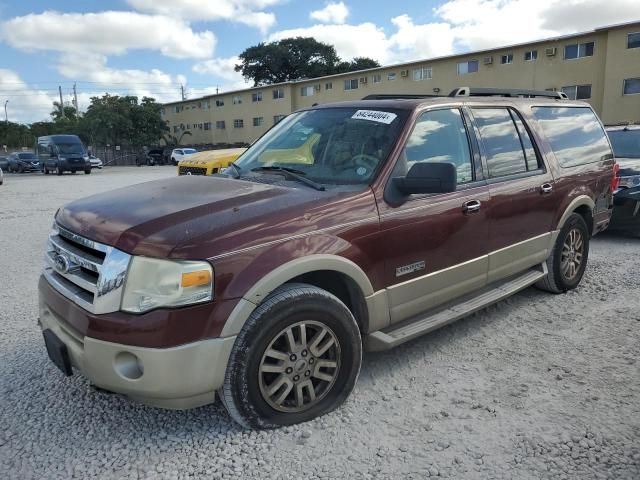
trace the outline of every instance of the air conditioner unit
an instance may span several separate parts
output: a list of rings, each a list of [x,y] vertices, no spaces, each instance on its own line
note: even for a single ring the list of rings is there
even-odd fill
[[[549,47],[551,48],[546,48],[545,51],[546,56],[550,56],[548,57],[555,56],[557,53],[557,48],[555,47]]]
[[[489,65],[493,63],[493,57],[491,56],[486,56],[488,57],[484,57],[483,62],[485,65]]]
[[[409,70],[402,70],[401,73],[401,77],[408,77],[409,75]]]
[[[361,84],[366,84],[368,80],[367,77],[361,77],[359,80]]]

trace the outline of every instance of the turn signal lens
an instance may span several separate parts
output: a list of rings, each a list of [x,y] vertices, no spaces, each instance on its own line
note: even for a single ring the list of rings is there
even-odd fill
[[[182,279],[181,283],[183,288],[199,286],[204,285],[208,285],[211,280],[211,276],[210,271],[206,270],[201,270],[182,274]]]
[[[620,178],[619,173],[620,167],[618,163],[615,163],[613,169],[613,177],[611,181],[611,189],[614,194],[618,189],[620,185]]]

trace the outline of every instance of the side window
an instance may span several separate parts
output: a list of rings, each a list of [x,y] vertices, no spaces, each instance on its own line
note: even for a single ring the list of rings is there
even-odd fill
[[[567,167],[598,162],[612,157],[611,149],[603,128],[593,111],[587,107],[533,107],[533,112],[553,151],[561,167]]]
[[[418,119],[411,135],[407,142],[401,161],[406,158],[407,172],[416,162],[451,162],[457,167],[457,180],[459,185],[473,181],[473,170],[468,138],[465,125],[460,110],[456,109],[445,109],[425,112]]]
[[[49,149],[48,149],[46,144],[38,144],[38,155],[41,156],[46,157],[44,156],[49,156]]]
[[[487,159],[489,177],[494,178],[527,172],[527,162],[518,131],[509,110],[505,108],[473,108],[473,115],[478,127]]]
[[[542,165],[534,147],[529,133],[522,120],[516,112],[512,111],[511,112],[512,117],[516,125],[522,144],[525,154],[527,166],[527,170],[531,171],[539,169]]]

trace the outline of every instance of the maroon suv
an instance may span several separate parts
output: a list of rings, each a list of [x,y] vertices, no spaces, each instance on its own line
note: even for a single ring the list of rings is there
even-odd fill
[[[72,202],[59,210],[48,242],[45,270],[40,280],[40,321],[51,360],[69,376],[76,368],[95,385],[153,405],[170,408],[189,408],[213,402],[217,392],[235,420],[250,427],[271,427],[305,421],[335,409],[349,396],[359,373],[363,348],[378,350],[390,348],[452,322],[533,284],[557,294],[577,287],[586,269],[590,237],[606,227],[610,219],[614,162],[611,149],[600,121],[589,106],[549,92],[502,92],[461,89],[441,98],[376,98],[318,106],[292,114],[272,128],[223,174],[210,177],[185,176],[142,184]]]

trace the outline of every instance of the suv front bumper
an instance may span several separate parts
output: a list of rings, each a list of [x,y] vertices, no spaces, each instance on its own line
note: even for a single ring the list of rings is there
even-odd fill
[[[66,347],[71,364],[76,369],[94,385],[109,391],[123,394],[133,399],[149,405],[174,409],[187,409],[207,404],[215,401],[215,392],[223,385],[226,366],[235,337],[208,339],[174,347],[164,348],[139,347],[109,342],[81,335],[64,319],[59,317],[41,296],[39,304],[39,324],[43,330],[51,330]]]

